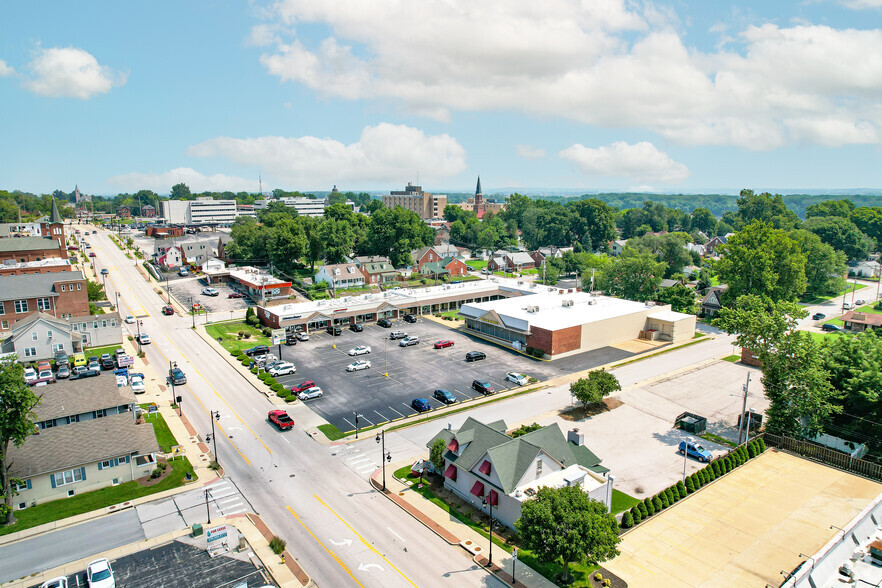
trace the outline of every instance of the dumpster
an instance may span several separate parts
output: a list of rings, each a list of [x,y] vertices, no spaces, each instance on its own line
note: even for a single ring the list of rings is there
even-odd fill
[[[675,421],[675,427],[691,433],[699,435],[706,432],[707,419],[699,415],[687,412],[684,413],[680,414]]]

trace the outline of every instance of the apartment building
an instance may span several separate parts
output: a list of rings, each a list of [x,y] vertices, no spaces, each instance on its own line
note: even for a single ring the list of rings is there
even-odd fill
[[[382,202],[384,206],[391,209],[400,206],[417,214],[424,220],[428,220],[442,218],[447,199],[447,195],[437,195],[422,191],[422,187],[408,183],[404,191],[391,191],[389,195],[382,195]]]

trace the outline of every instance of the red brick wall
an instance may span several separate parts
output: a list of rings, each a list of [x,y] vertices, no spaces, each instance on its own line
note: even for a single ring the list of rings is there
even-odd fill
[[[28,268],[4,268],[0,265],[0,276],[31,275],[45,273],[54,273],[71,271],[72,266],[66,265],[60,265],[56,266],[52,266]]]
[[[455,258],[446,268],[450,271],[450,275],[459,276],[465,275],[467,272],[467,265],[463,262]]]
[[[750,350],[746,348],[741,348],[741,362],[745,364],[758,367],[762,367],[762,364],[758,357]]]
[[[581,343],[581,324],[577,326],[551,331],[533,326],[531,326],[532,335],[528,336],[526,344],[531,347],[540,349],[548,355],[556,355],[580,349]]]
[[[10,259],[17,262],[22,261],[28,262],[41,260],[46,258],[53,257],[67,259],[67,253],[66,248],[59,247],[56,243],[47,239],[47,248],[43,249],[28,251],[15,251],[0,253],[0,262]]]
[[[73,316],[86,316],[90,314],[89,309],[88,294],[85,279],[75,280],[65,280],[60,276],[59,281],[55,283],[55,290],[58,295],[55,299],[56,312],[59,317],[69,314]],[[64,291],[61,290],[64,285]],[[76,286],[80,287],[79,291]]]

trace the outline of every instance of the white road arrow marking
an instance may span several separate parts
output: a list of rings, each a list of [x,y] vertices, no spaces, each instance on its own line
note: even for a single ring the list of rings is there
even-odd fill
[[[360,562],[358,569],[360,571],[368,571],[372,568],[376,568],[383,573],[384,568],[378,564],[373,563],[365,564]]]
[[[332,539],[328,539],[331,543],[337,546],[351,546],[351,545],[353,541],[352,539],[345,539],[339,542]]]

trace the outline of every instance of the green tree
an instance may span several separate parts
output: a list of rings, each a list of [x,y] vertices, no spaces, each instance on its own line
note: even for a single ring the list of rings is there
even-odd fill
[[[270,261],[274,266],[284,272],[290,273],[299,263],[300,259],[304,256],[307,250],[307,239],[302,227],[294,219],[290,218],[276,224],[270,231],[265,245],[268,252]]]
[[[4,520],[6,525],[14,524],[15,519],[12,507],[12,500],[14,493],[10,471],[12,464],[9,460],[9,446],[21,447],[34,432],[36,416],[33,411],[40,401],[31,388],[25,383],[23,367],[18,362],[8,359],[0,361],[0,494],[4,498],[0,510],[0,520]]]
[[[849,218],[855,209],[855,204],[851,201],[847,199],[841,199],[839,200],[828,200],[816,203],[808,206],[805,214],[806,218],[836,216],[838,217]]]
[[[806,278],[806,293],[816,296],[831,295],[842,291],[847,273],[847,259],[845,253],[836,250],[831,246],[821,241],[820,237],[813,233],[802,229],[795,229],[790,232],[791,238],[798,242],[801,250],[808,261],[805,268]]]
[[[184,183],[178,183],[172,187],[170,195],[171,199],[189,199],[191,196],[191,192],[188,186]]]
[[[443,474],[444,456],[446,449],[446,443],[441,439],[437,439],[430,448],[429,460],[435,469],[439,474]]]
[[[366,212],[370,215],[374,214],[378,210],[379,210],[385,207],[380,199],[372,199],[367,203],[366,208]]]
[[[807,219],[802,228],[818,235],[822,241],[837,250],[845,253],[849,260],[865,259],[871,244],[868,239],[853,222],[846,218],[835,216],[828,217],[816,217]]]
[[[865,234],[876,241],[877,247],[882,243],[882,207],[859,207],[853,211],[850,218],[853,223]]]
[[[673,311],[691,314],[697,314],[697,309],[695,291],[679,283],[667,288],[660,289],[655,297],[655,301],[664,304],[670,304]]]
[[[588,377],[579,379],[570,384],[570,391],[583,405],[596,404],[602,402],[604,397],[608,396],[612,392],[621,390],[621,386],[615,375],[603,369],[590,371]]]
[[[103,285],[99,282],[95,281],[87,280],[87,289],[88,301],[93,302],[107,299],[104,289]]]
[[[350,255],[352,250],[354,239],[354,235],[351,224],[344,220],[336,220],[332,218],[325,218],[320,224],[317,231],[318,237],[323,242],[324,255],[325,261],[329,264],[333,264],[342,263],[346,256]]]
[[[717,224],[717,219],[709,209],[702,207],[698,207],[692,211],[690,222],[691,227],[702,231],[707,235],[712,236],[713,231]]]
[[[563,562],[564,568],[561,579],[570,581],[569,562],[581,562],[591,565],[611,559],[619,554],[617,547],[619,541],[617,520],[608,512],[605,505],[592,499],[577,486],[557,488],[544,487],[539,489],[536,498],[523,503],[520,518],[514,523],[525,549],[532,551],[541,563]]]
[[[569,206],[575,215],[573,233],[580,243],[586,236],[594,250],[606,250],[608,242],[615,238],[615,209],[597,198],[588,198],[571,203]],[[591,252],[590,246],[585,249]]]
[[[768,193],[755,194],[752,190],[742,190],[737,202],[738,209],[737,216],[741,226],[757,221],[767,223],[778,229],[789,229],[798,226],[800,222],[798,216],[792,211],[788,209],[780,195],[772,196]]]
[[[733,300],[742,295],[753,294],[767,295],[773,300],[794,300],[806,290],[806,278],[805,274],[806,258],[798,243],[783,230],[775,229],[769,224],[759,221],[754,221],[732,236],[725,245],[720,246],[721,259],[716,264],[717,272],[722,283],[728,284],[727,298]]]
[[[609,295],[622,297],[630,300],[643,301],[653,299],[664,275],[666,267],[666,263],[658,262],[651,253],[641,253],[626,247],[623,253],[605,267],[601,275],[600,286]]]

